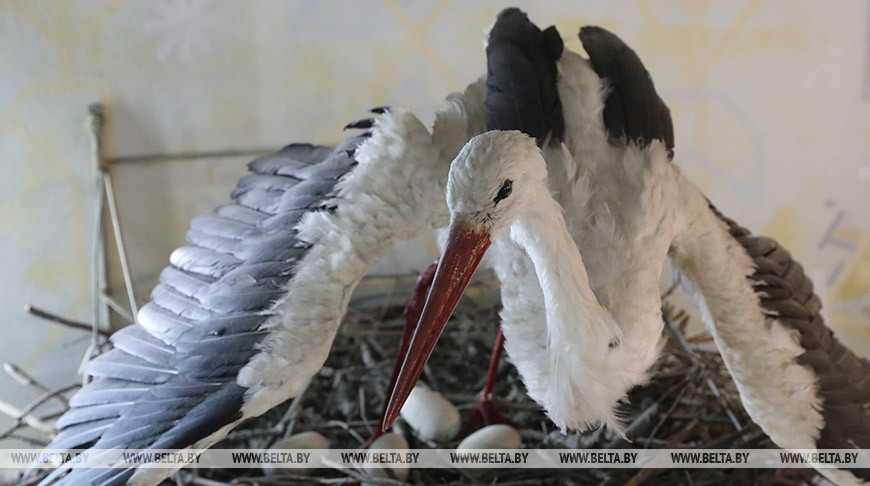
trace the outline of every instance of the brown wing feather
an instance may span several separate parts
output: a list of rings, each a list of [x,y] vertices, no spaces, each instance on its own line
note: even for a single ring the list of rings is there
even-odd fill
[[[800,364],[810,367],[818,377],[818,392],[823,400],[822,413],[825,423],[817,443],[819,449],[837,449],[870,448],[870,362],[856,355],[842,344],[825,324],[820,312],[821,302],[814,292],[812,283],[799,263],[793,260],[788,251],[770,238],[754,236],[748,231],[720,213],[711,205],[713,212],[728,225],[729,232],[743,247],[756,264],[756,271],[749,277],[759,297],[762,310],[766,315],[775,316],[785,327],[798,331],[801,346],[806,350],[797,360]],[[870,469],[854,469],[852,474],[870,481]]]

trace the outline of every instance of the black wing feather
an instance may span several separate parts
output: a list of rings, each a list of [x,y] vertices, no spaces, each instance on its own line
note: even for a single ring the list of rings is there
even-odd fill
[[[603,118],[611,145],[622,146],[629,140],[644,148],[656,139],[664,142],[668,151],[672,154],[674,146],[673,126],[669,110],[657,93],[650,75],[635,52],[614,34],[600,27],[594,26],[586,26],[581,29],[579,36],[583,46],[590,58],[593,68],[600,78],[606,80],[609,86],[603,113]]]
[[[519,130],[535,138],[540,146],[550,137],[555,142],[561,141],[564,131],[564,121],[557,86],[557,62],[563,51],[563,41],[554,26],[542,31],[530,21],[525,13],[515,8],[508,8],[501,12],[490,32],[487,47],[487,93],[485,102],[487,128],[491,130]]]

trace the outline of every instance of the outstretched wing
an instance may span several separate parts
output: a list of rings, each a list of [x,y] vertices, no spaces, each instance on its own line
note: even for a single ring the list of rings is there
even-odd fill
[[[798,449],[845,449],[870,447],[870,364],[845,347],[825,324],[820,312],[821,303],[802,268],[781,245],[769,238],[755,236],[719,212],[690,183],[683,181],[684,225],[676,235],[670,251],[674,263],[689,280],[692,292],[704,311],[702,315],[740,392],[741,400],[750,416],[779,447]],[[853,484],[856,477],[868,480],[870,475],[866,469],[837,470],[820,468],[821,473],[838,483]]]
[[[719,212],[711,204],[711,209],[727,226],[729,234],[739,243],[754,263],[754,272],[747,277],[758,297],[761,311],[797,334],[803,353],[796,359],[797,363],[812,369],[817,379],[817,392],[822,400],[822,414],[825,426],[821,430],[815,445],[821,449],[833,449],[870,448],[870,362],[857,356],[840,342],[826,325],[821,314],[821,302],[813,290],[813,284],[799,263],[793,260],[789,252],[773,239],[756,236]],[[863,469],[865,479],[870,480],[870,473]]]
[[[212,214],[195,218],[186,237],[190,245],[175,249],[152,294],[152,300],[139,311],[136,324],[122,329],[110,337],[115,348],[91,361],[84,371],[96,379],[71,398],[71,409],[56,422],[59,433],[48,447],[54,449],[82,448],[171,449],[188,447],[241,418],[245,388],[236,383],[238,372],[258,350],[257,345],[269,331],[260,327],[272,314],[272,306],[285,295],[297,265],[311,246],[295,229],[302,218],[312,212],[333,212],[338,202],[334,200],[336,185],[356,164],[355,149],[371,135],[366,131],[351,137],[335,148],[305,144],[293,144],[272,155],[250,162],[250,174],[240,180],[232,195],[233,202],[218,208]],[[66,473],[60,482],[66,484],[124,484],[133,473],[134,469],[57,469],[47,481]],[[370,128],[371,119],[356,126]]]

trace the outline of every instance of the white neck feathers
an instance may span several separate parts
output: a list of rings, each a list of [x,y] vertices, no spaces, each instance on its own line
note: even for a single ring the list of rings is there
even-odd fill
[[[621,433],[622,427],[614,413],[614,407],[633,383],[630,373],[622,373],[610,358],[612,350],[619,347],[621,339],[620,329],[610,312],[599,304],[591,289],[581,254],[568,231],[559,205],[554,201],[542,183],[534,206],[526,215],[511,226],[510,238],[523,248],[533,262],[544,297],[548,350],[546,367],[551,386],[543,388],[545,396],[535,397],[547,410],[554,423],[561,428],[583,429],[597,425],[605,425],[614,432]]]

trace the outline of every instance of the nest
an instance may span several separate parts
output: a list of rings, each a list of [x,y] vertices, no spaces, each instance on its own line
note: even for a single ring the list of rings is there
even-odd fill
[[[734,385],[708,333],[685,337],[688,316],[666,304],[664,309],[666,346],[663,355],[654,367],[649,384],[632,389],[624,411],[630,443],[601,430],[563,435],[555,428],[538,405],[528,397],[515,368],[503,359],[493,401],[518,426],[525,448],[688,448],[720,449],[776,447],[744,411]],[[358,448],[377,426],[404,321],[402,313],[411,285],[409,280],[381,279],[368,286],[368,295],[353,299],[326,364],[297,397],[236,429],[216,448],[268,448],[277,440],[303,431],[317,431],[329,439],[331,448]],[[422,381],[452,402],[466,419],[475,405],[476,394],[482,389],[499,322],[496,286],[490,277],[475,282],[450,321],[423,374]],[[676,484],[794,485],[818,483],[819,477],[812,469],[504,469],[479,484],[536,485],[600,484],[605,485]],[[313,469],[304,474],[287,468],[267,475],[260,469],[192,469],[179,472],[165,484],[186,484],[204,486],[314,484],[404,484],[394,480],[372,479],[355,470]],[[415,484],[475,484],[476,480],[459,470],[435,469],[411,469],[408,482]],[[413,448],[453,448],[459,441],[435,444],[418,440],[400,418],[395,426]],[[33,484],[35,478],[29,478],[20,484]],[[27,426],[23,419],[16,430]]]

